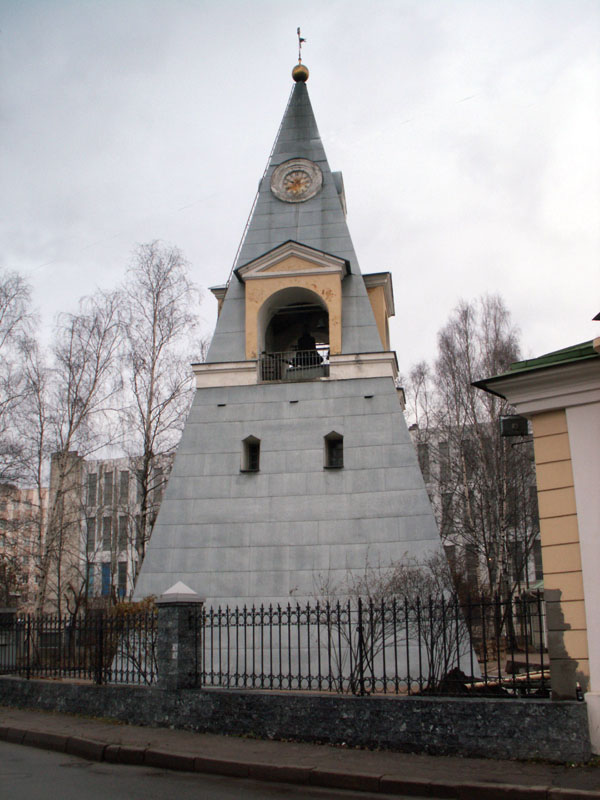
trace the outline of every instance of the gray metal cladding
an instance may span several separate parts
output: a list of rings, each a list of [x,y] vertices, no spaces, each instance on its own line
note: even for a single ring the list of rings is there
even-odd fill
[[[350,572],[409,558],[418,559],[440,547],[438,532],[392,379],[379,378],[205,389],[197,392],[137,585],[136,596],[159,595],[180,579],[210,602],[240,604],[310,599],[322,581],[339,582]],[[344,468],[324,470],[324,437],[333,430],[344,436]],[[240,472],[243,439],[249,435],[260,438],[260,470],[253,473]]]

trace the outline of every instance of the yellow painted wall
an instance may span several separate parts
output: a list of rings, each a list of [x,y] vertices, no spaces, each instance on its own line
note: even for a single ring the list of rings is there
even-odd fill
[[[389,338],[388,319],[384,288],[383,286],[367,287],[367,292],[375,318],[378,330],[383,347],[386,351],[389,350]]]
[[[331,354],[341,354],[342,324],[342,295],[341,278],[339,274],[327,273],[328,274],[279,276],[245,281],[245,291],[246,359],[257,359],[259,347],[258,315],[261,308],[268,298],[280,290],[295,287],[307,289],[315,293],[323,300],[329,315],[329,342]],[[303,267],[305,269],[313,268],[313,265],[291,256],[284,264],[287,268],[287,262],[300,262],[284,271],[292,271]],[[282,264],[277,264],[277,272],[282,271]]]
[[[290,256],[263,270],[263,274],[270,272],[286,272],[305,271],[311,269],[315,269],[315,265],[297,256]]]
[[[587,633],[576,504],[566,414],[563,409],[535,414],[532,419],[537,480],[545,596],[547,606],[549,643],[553,652],[551,660],[553,692],[563,696],[571,696],[574,691],[573,681],[589,675]]]

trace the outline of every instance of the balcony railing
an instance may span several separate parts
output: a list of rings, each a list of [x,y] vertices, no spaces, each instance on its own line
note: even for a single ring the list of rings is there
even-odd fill
[[[258,360],[259,378],[262,382],[279,381],[296,381],[311,380],[329,376],[329,347],[325,345],[319,345],[313,350],[295,350],[276,352],[265,352],[261,353]]]

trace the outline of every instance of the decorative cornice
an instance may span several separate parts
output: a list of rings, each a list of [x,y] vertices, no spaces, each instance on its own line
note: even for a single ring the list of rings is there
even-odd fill
[[[395,308],[393,292],[392,277],[390,272],[380,272],[378,273],[363,274],[364,283],[367,289],[382,286],[384,290],[384,293],[387,309],[388,318],[395,315]]]
[[[292,240],[288,241],[259,257],[239,267],[235,271],[236,277],[242,282],[255,279],[279,277],[290,277],[296,275],[321,274],[339,274],[343,279],[350,270],[348,261],[338,257],[296,242]],[[296,257],[309,264],[309,267],[293,271],[272,269],[290,257]]]
[[[215,296],[218,301],[222,301],[223,300],[227,290],[227,284],[209,287],[209,291]]]

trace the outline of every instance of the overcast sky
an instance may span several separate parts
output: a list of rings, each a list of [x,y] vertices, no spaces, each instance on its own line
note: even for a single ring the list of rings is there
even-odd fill
[[[204,289],[227,278],[292,85],[290,73],[297,56],[296,26],[307,39],[303,59],[310,69],[309,92],[331,168],[344,173],[350,230],[362,272],[392,271],[397,314],[390,330],[402,373],[418,360],[435,358],[436,333],[460,299],[501,292],[521,331],[524,355],[534,356],[600,335],[600,324],[590,320],[600,309],[600,0],[363,0],[283,2],[220,0],[0,0],[1,86],[0,111],[0,266],[22,272],[34,286],[34,301],[47,328],[57,312],[74,310],[79,296],[118,285],[135,244],[160,239],[178,246],[192,265],[192,278]],[[215,325],[216,300],[205,290],[202,315],[207,333]]]

